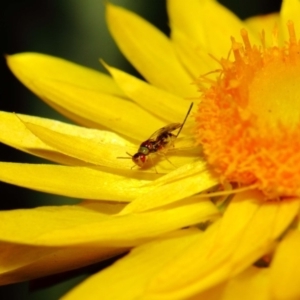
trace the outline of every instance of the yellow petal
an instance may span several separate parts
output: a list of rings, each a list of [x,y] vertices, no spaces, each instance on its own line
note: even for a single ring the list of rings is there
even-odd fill
[[[161,121],[147,113],[143,110],[129,101],[124,100],[124,94],[116,87],[111,78],[99,72],[75,65],[60,59],[49,56],[34,54],[19,54],[8,57],[8,63],[13,72],[21,81],[41,98],[60,112],[75,121],[89,127],[101,128],[105,127],[113,130],[131,138],[139,140],[145,138],[145,129],[149,128],[150,132],[157,130],[161,125]],[[45,71],[39,73],[40,69],[32,68],[32,65],[50,68],[50,75]],[[98,88],[94,87],[98,81]]]
[[[162,89],[183,97],[192,97],[197,95],[195,88],[190,84],[192,80],[185,71],[178,61],[171,43],[168,38],[152,25],[133,13],[121,8],[108,3],[106,13],[107,20],[110,31],[122,52],[137,70],[152,84]]]
[[[131,138],[132,139],[140,140],[145,138],[145,130],[149,129],[150,132],[157,130],[157,128],[161,127],[161,120],[151,115],[133,103],[124,99],[90,90],[86,89],[66,83],[40,79],[33,82],[39,90],[44,96],[40,96],[51,105],[53,104],[57,107],[61,107],[65,110],[71,112],[71,114],[79,116],[85,125],[84,120],[88,120],[88,125],[92,122],[95,128],[105,127],[113,130]]]
[[[124,149],[130,152],[136,151],[137,146],[131,144],[119,136],[111,132],[90,129],[53,120],[36,117],[10,113],[0,111],[0,138],[1,142],[31,154],[64,164],[73,165],[87,165],[85,162],[100,164],[102,163],[107,166],[121,166],[129,170],[133,163],[128,161],[128,166],[124,165],[124,161],[118,160],[117,156],[124,156]],[[60,143],[58,146],[57,139],[59,139]]]
[[[204,191],[216,185],[218,182],[210,173],[207,169],[205,164],[201,161],[193,164],[186,165],[173,171],[148,185],[155,188],[149,193],[135,199],[131,204],[127,205],[121,213],[124,214],[145,211],[160,207],[185,198]]]
[[[287,22],[291,20],[292,21],[294,22],[295,31],[299,36],[300,28],[300,21],[299,17],[300,13],[300,2],[297,0],[284,0],[281,7],[280,14],[280,22],[282,33],[283,31],[284,40],[288,40],[289,36],[287,28]]]
[[[1,240],[6,242],[38,246],[71,246],[75,245],[88,246],[96,244],[105,247],[131,247],[142,243],[147,239],[152,239],[172,231],[208,220],[215,215],[215,210],[198,201],[194,200],[185,205],[175,206],[167,210],[155,211],[144,213],[130,214],[122,216],[118,215],[105,215],[97,211],[97,205],[92,205],[86,204],[82,206],[45,207],[33,209],[8,211],[4,211],[0,212],[1,219],[0,230],[0,236]]]
[[[0,162],[0,180],[9,183],[25,187],[44,192],[72,197],[99,200],[122,201],[129,201],[138,196],[151,190],[151,187],[141,187],[145,184],[149,182],[140,178],[135,179],[98,170],[84,167],[76,167],[53,165],[25,164]]]
[[[130,254],[119,260],[119,261],[103,271],[93,276],[92,276],[62,298],[63,300],[82,299],[95,299],[95,295],[101,295],[101,299],[141,299],[148,283],[155,274],[166,264],[175,260],[177,256],[186,248],[191,245],[201,232],[189,229],[180,231],[162,239],[153,242],[147,243],[132,250]]]
[[[273,203],[265,203],[261,194],[254,191],[248,191],[237,195],[235,200],[231,202],[222,219],[216,222],[205,231],[202,238],[186,251],[171,264],[167,267],[152,281],[146,294],[149,295],[149,299],[168,297],[168,299],[184,299],[198,292],[203,291],[235,275],[244,270],[272,247],[276,238],[283,232],[293,219],[299,210],[299,201],[292,201]]]
[[[81,246],[69,247],[41,247],[22,245],[17,245],[8,243],[0,242],[1,251],[0,256],[0,285],[5,285],[17,282],[31,280],[40,277],[46,276],[57,273],[64,272],[99,262],[113,256],[123,253],[129,249],[125,248],[108,247],[106,248],[101,245],[92,245],[83,249]]]
[[[201,293],[195,295],[188,300],[206,299],[213,300],[254,300],[274,300],[270,294],[270,273],[268,269],[259,269],[251,266],[243,272],[239,274],[235,277],[231,278],[227,281],[217,285]]]
[[[103,243],[107,246],[125,247],[134,246],[145,241],[145,239],[151,239],[166,233],[182,228],[197,224],[200,222],[204,222],[216,217],[216,210],[205,202],[199,203],[196,198],[185,205],[175,206],[166,210],[154,211],[143,213],[110,216],[110,218],[103,222],[92,221],[88,224],[80,224],[72,226],[73,227],[46,232],[35,239],[31,239],[37,244],[46,245],[63,245],[95,243]]]
[[[106,67],[112,76],[119,86],[128,97],[133,100],[145,109],[149,111],[153,114],[158,116],[166,121],[170,123],[175,122],[180,122],[183,120],[185,112],[189,106],[190,102],[158,88],[150,84],[124,72],[115,68],[109,66],[105,64]]]
[[[280,203],[264,203],[257,212],[247,228],[243,234],[243,239],[239,242],[239,246],[234,253],[233,261],[235,262],[235,266],[234,273],[238,273],[248,265],[247,262],[254,262],[264,254],[268,252],[265,249],[273,245],[274,241],[282,234],[294,219],[299,210],[300,202],[298,199],[291,199],[291,201],[283,201]]]
[[[24,125],[20,119],[31,122],[35,124],[39,124],[44,126],[48,128],[58,128],[62,129],[61,122],[53,120],[36,117],[28,116],[19,114],[18,117],[16,114],[0,111],[0,141],[3,143],[28,153],[54,161],[59,163],[71,165],[80,165],[81,163],[76,159],[70,157],[58,152],[58,151],[44,143],[28,130]],[[64,124],[63,129],[65,133],[73,132],[78,130],[82,133],[82,131],[87,130],[80,127],[66,124]]]
[[[243,22],[229,10],[227,9],[216,1],[212,0],[190,0],[188,5],[182,5],[182,1],[178,0],[168,0],[168,10],[170,18],[170,23],[172,31],[176,29],[184,33],[188,39],[190,39],[200,47],[204,49],[208,53],[212,54],[217,58],[226,56],[231,48],[231,43],[230,36],[240,37],[240,31],[244,26]]]
[[[299,285],[300,271],[300,260],[299,256],[300,250],[300,232],[297,230],[293,230],[288,233],[280,243],[276,250],[271,266],[271,290],[273,299],[282,300],[287,299],[291,300],[295,299],[300,299],[300,289]]]
[[[271,300],[270,289],[270,273],[268,269],[258,269],[254,267],[251,267],[246,270],[237,276],[231,279],[227,284],[223,294],[221,298],[223,300],[241,300],[239,299],[248,300]]]
[[[7,242],[1,242],[0,263],[0,284],[6,284],[47,275],[80,267],[100,261],[106,258],[123,252],[130,247],[142,244],[158,236],[175,229],[187,226],[192,223],[197,223],[202,218],[203,210],[197,202],[189,206],[182,207],[164,212],[135,215],[130,215],[123,217],[104,215],[98,212],[96,205],[53,207],[45,207],[28,210],[20,210],[0,212],[1,221],[0,228],[0,239]],[[169,253],[163,252],[165,256],[169,258]]]
[[[270,14],[257,16],[251,17],[247,19],[244,21],[249,29],[250,29],[255,32],[257,36],[261,35],[263,30],[268,35],[268,39],[270,39],[270,36],[274,29],[279,26],[279,14],[277,13],[272,13]]]
[[[42,79],[51,81],[62,82],[80,87],[83,89],[87,89],[109,94],[121,96],[123,95],[121,91],[112,79],[107,75],[92,69],[87,68],[60,58],[48,55],[37,53],[22,53],[18,54],[6,56],[8,65],[17,78],[25,85],[34,92],[39,93],[34,83],[37,79]]]
[[[124,155],[124,149],[128,149],[128,151],[132,151],[137,147],[130,144],[125,140],[113,133],[107,131],[93,130],[86,130],[87,135],[83,136],[64,134],[41,126],[26,122],[24,125],[35,135],[44,142],[50,146],[57,149],[60,152],[83,161],[89,163],[101,166],[104,166],[112,168],[121,168],[124,163],[116,157]]]
[[[48,207],[26,210],[5,211],[0,213],[1,220],[0,229],[0,236],[2,241],[0,256],[0,283],[5,284],[34,278],[72,269],[93,263],[125,251],[129,247],[136,246],[167,232],[196,223],[202,218],[203,212],[202,205],[196,202],[184,207],[180,207],[164,212],[153,212],[146,214],[127,215],[125,218],[111,215],[104,215],[98,212],[97,205]],[[170,257],[168,252],[162,252],[166,258]],[[176,244],[185,245],[183,243]]]
[[[61,246],[51,247],[39,247],[36,243],[36,239],[47,232],[64,228],[71,228],[78,225],[104,222],[110,217],[96,212],[95,207],[91,207],[87,206],[74,206],[44,207],[35,209],[27,210],[4,211],[0,213],[2,221],[0,225],[1,246],[0,259],[0,284],[7,284],[20,281],[27,280],[59,272],[62,272],[95,263],[114,255],[124,252],[128,248],[122,247],[112,247],[106,246],[102,243],[95,243],[87,245],[84,249],[80,246],[65,247]],[[3,241],[9,239],[12,243]],[[16,241],[22,244],[15,244]]]
[[[131,170],[133,165],[132,158],[126,153],[137,153],[138,145],[131,144],[116,134],[106,131],[86,129],[86,135],[77,134],[76,129],[73,135],[63,134],[56,131],[41,126],[26,122],[24,125],[35,135],[48,145],[56,149],[63,154],[68,155],[81,161],[80,165],[86,163],[87,165],[91,164],[99,166],[108,167],[107,171],[125,175],[124,172],[129,176],[139,176],[139,178],[150,178],[154,179],[160,175],[150,168]],[[151,155],[153,164],[155,166],[155,170],[161,173],[165,173],[174,168],[167,159],[163,157]],[[176,165],[180,165],[188,163],[195,159],[194,157],[184,156],[171,157]],[[63,123],[59,123],[59,127],[64,127]],[[57,155],[56,152],[53,157],[54,162]],[[150,163],[148,167],[153,167]]]
[[[219,67],[216,61],[212,59],[207,51],[204,46],[200,47],[194,40],[190,38],[183,32],[177,28],[172,28],[172,40],[174,44],[175,49],[179,59],[191,75],[195,80],[200,76],[205,74]]]

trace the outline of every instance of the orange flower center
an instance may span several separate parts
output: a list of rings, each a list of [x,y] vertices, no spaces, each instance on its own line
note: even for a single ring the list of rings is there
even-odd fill
[[[300,43],[297,41],[293,23],[288,21],[289,40],[282,46],[277,46],[278,42],[275,37],[275,45],[267,47],[263,34],[260,46],[251,45],[247,32],[243,29],[241,33],[243,44],[237,43],[232,37],[232,44],[233,60],[222,58],[219,62],[222,68],[217,78],[213,81],[206,76],[202,76],[199,82],[199,86],[202,93],[199,111],[196,117],[198,127],[197,132],[199,142],[202,146],[209,164],[222,181],[236,182],[242,185],[256,184],[265,194],[269,198],[281,198],[300,195],[300,51]]]

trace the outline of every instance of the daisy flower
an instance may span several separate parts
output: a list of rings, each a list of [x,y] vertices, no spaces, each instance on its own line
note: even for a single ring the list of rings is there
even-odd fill
[[[102,61],[110,76],[74,64],[58,58],[36,53],[25,53],[8,56],[8,65],[19,80],[53,108],[76,122],[78,126],[38,117],[2,112],[0,138],[2,142],[28,153],[48,159],[56,164],[1,163],[0,180],[36,190],[84,199],[79,205],[30,209],[1,212],[0,284],[6,284],[36,278],[89,265],[119,254],[128,253],[111,266],[92,276],[66,295],[63,299],[254,299],[299,299],[300,237],[298,220],[299,206],[299,147],[298,78],[300,74],[300,44],[296,34],[300,32],[300,1],[284,0],[279,14],[255,17],[242,21],[231,12],[214,0],[190,0],[187,6],[178,0],[169,0],[168,4],[171,32],[170,39],[134,13],[108,3],[106,12],[109,29],[120,49],[145,80],[140,80]],[[117,158],[138,152],[139,145],[153,133],[169,124],[182,123],[191,101],[195,104],[179,135],[172,144],[166,137],[168,149],[149,154],[148,164],[138,167],[129,159]]]

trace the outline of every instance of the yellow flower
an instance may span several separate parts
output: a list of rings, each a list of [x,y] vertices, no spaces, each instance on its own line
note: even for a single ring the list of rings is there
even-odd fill
[[[243,22],[214,0],[190,0],[186,6],[179,0],[170,0],[168,4],[171,32],[170,40],[140,17],[119,7],[107,4],[107,20],[112,34],[123,53],[148,82],[142,81],[106,64],[111,77],[56,58],[34,53],[19,54],[8,57],[9,67],[23,83],[50,105],[85,128],[36,117],[1,112],[0,141],[22,150],[60,164],[40,165],[1,163],[0,180],[38,190],[90,200],[74,206],[52,207],[1,212],[0,284],[6,284],[26,280],[88,265],[132,249],[130,253],[108,268],[85,281],[67,295],[64,299],[84,299],[90,294],[91,298],[116,299],[299,299],[300,239],[297,218],[300,204],[298,182],[298,104],[299,44],[295,35],[300,31],[300,3],[296,0],[285,0],[280,13],[265,18],[256,17]],[[169,150],[165,157],[154,156],[147,169],[132,168],[131,160],[116,158],[137,151],[138,145],[153,132],[171,123],[182,122],[190,102],[194,98],[199,110],[192,112],[175,144],[175,151]],[[218,199],[212,203],[208,196],[235,194],[232,199],[228,198],[222,215]],[[203,193],[221,183],[238,189],[208,195]],[[257,268],[255,263],[263,257],[271,258],[271,263],[265,268]],[[198,83],[201,97],[193,83]],[[201,155],[201,145],[205,159]]]
[[[273,45],[268,46],[269,42],[269,36],[262,35],[261,45],[251,45],[247,32],[244,28],[241,33],[243,44],[238,43],[232,38],[232,45],[233,59],[220,59],[221,75],[214,83],[209,82],[209,88],[202,87],[203,91],[197,119],[199,126],[198,135],[208,160],[223,180],[245,184],[256,183],[256,187],[263,191],[270,199],[278,197],[300,196],[300,188],[298,184],[300,178],[300,155],[298,151],[300,144],[300,134],[299,113],[295,108],[299,107],[298,98],[299,91],[297,85],[300,72],[300,45],[296,37],[294,24],[291,20],[287,23],[288,39],[284,45],[280,45],[277,34],[273,36]],[[205,85],[206,76],[202,79]]]

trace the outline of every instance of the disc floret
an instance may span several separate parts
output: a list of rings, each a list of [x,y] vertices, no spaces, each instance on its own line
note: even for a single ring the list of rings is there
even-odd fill
[[[209,164],[222,181],[238,182],[241,186],[254,184],[269,198],[278,198],[300,195],[300,52],[300,44],[297,40],[293,22],[289,21],[287,25],[290,40],[280,46],[277,37],[277,32],[273,31],[273,44],[269,47],[266,42],[264,33],[262,33],[260,45],[252,45],[245,29],[241,30],[242,43],[238,43],[233,37],[230,58],[218,60],[221,68],[216,79],[212,80],[203,75],[199,81],[201,100],[196,118],[198,126],[197,131],[199,143],[202,145]]]

